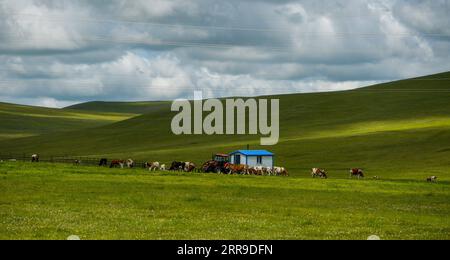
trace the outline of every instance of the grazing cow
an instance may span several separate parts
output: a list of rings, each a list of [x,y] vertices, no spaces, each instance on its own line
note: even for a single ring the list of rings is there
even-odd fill
[[[39,155],[37,154],[33,154],[31,157],[31,162],[39,162]]]
[[[230,174],[248,174],[248,170],[246,165],[236,165],[228,163],[226,163],[224,167],[227,173]]]
[[[438,178],[437,176],[432,176],[427,178],[427,182],[432,183],[436,183]]]
[[[166,165],[164,164],[162,164],[159,169],[161,171],[166,171]]]
[[[126,162],[122,160],[113,160],[110,165],[110,168],[114,168],[119,167],[123,169]]]
[[[247,174],[250,175],[262,175],[262,171],[261,173],[256,167],[249,167],[247,170]]]
[[[313,168],[311,174],[313,178],[320,177],[318,178],[326,179],[328,178],[327,173],[325,170],[318,168]]]
[[[274,167],[273,169],[274,175],[281,176],[289,176],[289,174],[287,170],[283,167]]]
[[[256,175],[261,176],[263,176],[265,174],[264,169],[265,168],[261,166],[257,166],[256,168],[255,166],[256,174]]]
[[[133,168],[135,166],[135,162],[131,159],[128,159],[126,162],[127,167],[129,168]]]
[[[257,172],[257,176],[258,175],[262,176],[266,174],[265,171],[265,167],[259,166],[253,168],[257,169],[256,170]]]
[[[151,171],[156,171],[160,169],[160,163],[158,162],[147,162],[146,164],[146,168],[150,169],[148,170]]]
[[[99,163],[99,166],[107,166],[108,162],[109,161],[105,158],[102,158]]]
[[[358,168],[353,168],[355,169],[351,169],[350,172],[350,178],[354,177],[355,175],[358,179],[363,178],[364,178],[364,172],[363,170]]]
[[[187,172],[192,172],[196,169],[196,165],[194,163],[190,162],[185,162],[184,165],[184,171]]]
[[[247,169],[247,174],[250,175],[257,175],[257,171],[254,167],[250,167],[248,168]]]
[[[260,166],[251,167],[254,169],[254,173],[252,174],[260,176],[264,175],[264,167]]]
[[[81,160],[76,159],[75,161],[74,159],[74,165],[80,165],[82,163]]]
[[[184,162],[180,162],[174,161],[173,163],[172,161],[171,167],[168,169],[171,171],[180,171],[184,170],[185,166],[185,163]]]
[[[273,173],[273,169],[269,167],[264,167],[263,169],[263,173],[266,175],[271,176]]]

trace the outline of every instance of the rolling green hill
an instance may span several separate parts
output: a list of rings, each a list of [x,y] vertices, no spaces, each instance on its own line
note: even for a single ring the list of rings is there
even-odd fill
[[[6,139],[26,137],[57,132],[71,131],[88,128],[96,127],[127,119],[134,116],[133,114],[106,113],[69,110],[65,110],[37,107],[0,103],[0,140]]]
[[[168,102],[161,101],[161,102],[156,101],[154,102],[102,102],[97,101],[93,102],[88,102],[71,106],[64,109],[73,109],[77,110],[103,112],[123,113],[140,114],[144,114],[158,111],[163,108],[167,107]]]
[[[285,166],[295,175],[307,174],[310,167],[321,167],[331,169],[338,176],[344,176],[350,167],[362,167],[372,174],[381,176],[388,174],[402,178],[412,178],[435,173],[449,180],[450,158],[450,72],[436,75],[384,84],[351,91],[324,93],[285,95],[273,97],[280,99],[281,111],[280,115],[281,137],[279,144],[272,147],[263,147],[275,152],[277,156],[277,164]],[[162,161],[167,163],[173,160],[182,160],[200,163],[206,160],[215,152],[228,152],[250,144],[252,148],[259,148],[259,136],[176,136],[171,133],[170,123],[174,113],[170,112],[169,103],[158,103],[151,107],[146,114],[116,123],[87,130],[79,130],[68,133],[46,134],[36,137],[0,141],[0,149],[7,152],[29,153],[36,152],[55,155],[66,154],[88,156],[106,156],[110,158],[130,158]],[[115,110],[116,104],[100,103],[90,103],[72,107],[79,109],[93,109],[97,111],[136,112],[144,110],[134,110],[136,103],[122,103]]]

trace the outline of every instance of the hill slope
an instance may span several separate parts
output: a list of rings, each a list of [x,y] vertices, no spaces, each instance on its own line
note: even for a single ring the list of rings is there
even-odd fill
[[[74,105],[64,109],[72,109],[86,111],[106,112],[121,113],[143,114],[157,111],[167,106],[168,102],[160,101],[162,102],[107,102],[93,101],[95,102],[90,102]]]
[[[65,110],[37,107],[0,103],[0,140],[4,139],[17,138],[38,135],[46,133],[46,134],[64,131],[71,131],[101,126],[130,118],[135,115],[127,114],[91,112],[72,110]]]
[[[281,139],[278,145],[266,148],[277,153],[277,164],[286,166],[295,174],[307,174],[310,167],[321,167],[332,169],[343,177],[348,167],[362,167],[376,174],[395,173],[402,178],[434,173],[447,176],[450,165],[450,72],[427,77],[390,83],[352,91],[326,93],[287,95],[273,97],[280,99],[281,111],[280,115]],[[39,137],[0,142],[0,149],[15,152],[38,152],[56,155],[61,154],[103,156],[122,158],[128,157],[161,161],[184,160],[200,163],[208,159],[214,152],[228,152],[251,144],[253,148],[258,148],[259,136],[174,136],[170,129],[170,123],[174,113],[170,113],[169,104],[163,104],[166,108],[124,121],[87,131],[82,130],[64,134],[44,135]]]

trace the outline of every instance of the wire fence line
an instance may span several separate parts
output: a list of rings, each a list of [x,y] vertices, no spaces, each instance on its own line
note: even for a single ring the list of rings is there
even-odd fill
[[[56,163],[69,164],[89,166],[99,166],[102,159],[107,159],[108,164],[115,159],[111,159],[104,157],[98,158],[94,157],[76,156],[72,156],[64,155],[66,156],[44,155],[39,155],[39,162],[48,163]],[[14,161],[25,162],[32,162],[32,155],[23,153],[23,154],[0,153],[0,160],[14,162]],[[147,162],[141,161],[134,161],[134,167],[141,168],[145,168]]]

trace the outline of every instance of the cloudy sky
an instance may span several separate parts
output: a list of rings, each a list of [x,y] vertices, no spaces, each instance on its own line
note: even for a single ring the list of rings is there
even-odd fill
[[[79,102],[97,100],[166,100],[192,96],[193,90],[203,90],[206,97],[243,95],[247,96],[280,93],[311,92],[349,89],[386,81],[446,71],[450,70],[450,0],[197,0],[0,0],[0,101],[55,107],[61,107]]]

